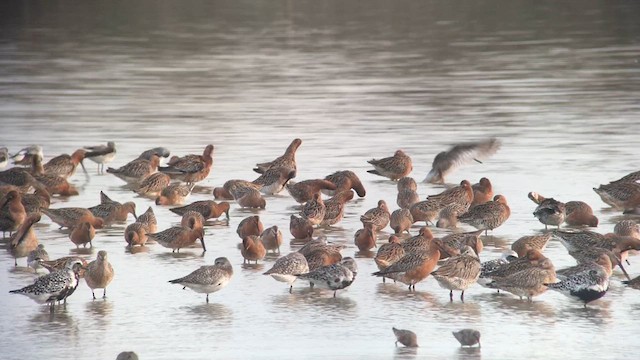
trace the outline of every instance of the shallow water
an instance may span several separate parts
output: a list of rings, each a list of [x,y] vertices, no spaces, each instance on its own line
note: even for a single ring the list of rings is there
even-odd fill
[[[22,267],[14,268],[10,254],[0,251],[0,327],[3,358],[75,358],[112,359],[122,350],[135,350],[144,359],[257,358],[404,358],[495,359],[523,355],[529,358],[584,358],[587,350],[599,358],[620,358],[635,350],[629,336],[640,329],[634,318],[640,313],[637,292],[623,287],[616,271],[608,294],[587,309],[557,293],[545,293],[531,303],[475,286],[466,291],[465,302],[449,302],[447,291],[430,278],[419,284],[415,293],[368,275],[377,269],[370,258],[360,256],[353,244],[353,233],[360,227],[359,216],[383,198],[395,209],[396,184],[366,173],[368,159],[389,156],[400,147],[413,158],[415,180],[423,180],[436,153],[457,142],[496,136],[504,142],[501,150],[486,162],[461,168],[447,180],[491,178],[496,192],[506,196],[513,212],[509,221],[484,239],[483,259],[494,258],[520,236],[538,233],[544,229],[531,214],[535,206],[525,195],[531,190],[566,201],[579,199],[590,203],[602,223],[597,231],[609,233],[623,216],[605,206],[590,188],[637,170],[637,134],[640,129],[640,23],[636,22],[640,5],[634,2],[432,1],[321,1],[155,1],[92,3],[51,2],[2,3],[0,30],[0,144],[14,151],[34,142],[43,145],[46,158],[87,145],[116,141],[118,154],[111,166],[120,166],[151,146],[168,146],[174,154],[199,153],[207,143],[215,144],[214,169],[188,201],[211,199],[211,189],[232,178],[253,179],[252,165],[278,156],[295,136],[304,140],[297,154],[298,180],[321,177],[345,168],[358,173],[367,190],[367,197],[348,203],[346,217],[335,230],[321,231],[330,241],[348,245],[343,256],[356,256],[360,273],[353,285],[333,298],[329,291],[312,291],[298,283],[290,295],[285,285],[261,274],[274,262],[273,256],[252,267],[243,267],[235,229],[241,219],[253,213],[232,205],[230,223],[206,227],[207,253],[195,248],[176,255],[156,244],[134,255],[124,249],[123,223],[97,233],[93,254],[106,249],[117,274],[105,300],[92,301],[88,287],[82,282],[66,307],[49,314],[48,309],[7,291],[31,283],[35,276]],[[71,179],[81,190],[81,196],[55,200],[51,207],[96,205],[100,189],[116,200],[136,202],[139,214],[151,204],[163,229],[180,221],[176,215],[125,189],[122,181],[110,175],[96,175],[95,164],[87,160],[90,179],[80,172]],[[229,257],[236,271],[230,284],[205,303],[204,296],[167,283],[220,256]],[[267,210],[258,212],[265,226],[279,225],[287,238],[289,215],[297,211],[295,202],[284,193],[267,198]],[[36,231],[53,259],[76,252],[65,234],[44,217]],[[450,332],[468,326],[482,331],[483,349],[460,349]],[[415,330],[421,347],[416,350],[395,349],[391,326]],[[558,269],[574,264],[562,246],[553,241],[545,251]],[[441,187],[419,184],[420,196],[441,192]],[[639,274],[638,260],[631,257],[630,275]],[[389,229],[379,235],[379,245],[386,241]],[[298,249],[286,242],[281,251]]]

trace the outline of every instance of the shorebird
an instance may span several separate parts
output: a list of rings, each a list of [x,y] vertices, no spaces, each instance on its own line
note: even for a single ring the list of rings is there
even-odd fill
[[[493,191],[492,184],[488,178],[484,177],[479,180],[479,182],[472,185],[472,189],[474,194],[473,202],[471,203],[470,208],[476,205],[483,204],[493,199],[494,195]]]
[[[77,149],[72,155],[64,154],[58,156],[51,159],[45,164],[43,165],[45,173],[58,175],[64,178],[68,178],[75,174],[76,170],[78,164],[80,164],[85,174],[87,174],[86,168],[84,167],[83,160],[85,157],[86,151],[82,149]]]
[[[293,179],[296,175],[297,168],[295,156],[297,150],[302,143],[301,139],[295,138],[287,148],[283,155],[271,161],[263,163],[256,164],[256,168],[252,169],[257,173],[264,174],[271,169],[284,169],[288,173],[292,171],[293,173],[291,177]]]
[[[313,224],[307,219],[303,217],[296,217],[293,213],[290,217],[290,225],[289,229],[294,238],[300,240],[310,239],[312,237],[314,230]]]
[[[397,187],[398,193],[396,199],[397,205],[401,208],[408,208],[412,205],[420,200],[419,196],[417,193],[417,184],[415,180],[411,177],[406,176],[398,180]]]
[[[95,217],[102,218],[105,225],[108,225],[114,222],[124,222],[127,220],[128,214],[132,214],[135,219],[138,219],[135,210],[137,205],[133,202],[120,203],[116,201],[110,201],[108,202],[102,202],[101,204],[88,208]]]
[[[107,259],[107,252],[103,250],[98,252],[96,260],[90,262],[87,267],[85,273],[85,280],[92,293],[93,299],[96,299],[94,292],[95,289],[103,288],[103,299],[106,298],[106,289],[112,280],[114,275],[114,271],[112,266]]]
[[[570,226],[584,226],[597,227],[598,223],[598,218],[594,216],[592,208],[587,204],[581,201],[570,201],[564,203],[565,213],[564,222]],[[535,192],[531,192],[527,195],[533,202],[539,205],[545,202],[547,198]]]
[[[269,195],[274,195],[280,193],[285,187],[285,186],[289,180],[295,177],[296,171],[288,168],[278,167],[272,167],[267,170],[261,175],[252,182],[255,184],[261,186],[259,190],[264,194]]]
[[[513,274],[531,267],[538,264],[538,263],[546,258],[539,250],[528,250],[525,256],[519,258],[513,250],[503,252],[500,258],[488,261],[481,264],[481,272],[477,282],[484,287],[491,287],[487,285],[492,282],[494,277],[499,278],[507,277]]]
[[[151,159],[154,155],[158,157],[167,158],[170,156],[170,151],[168,148],[164,147],[157,147],[145,151],[140,154],[137,159],[151,160]]]
[[[583,302],[585,309],[588,303],[598,299],[604,296],[609,288],[609,275],[602,266],[597,265],[589,269],[572,275],[565,278],[559,282],[545,284],[549,289],[557,291],[568,297],[577,299]]]
[[[418,347],[416,334],[412,331],[403,329],[396,329],[395,327],[391,327],[396,338],[395,344],[397,348],[399,342],[406,347]]]
[[[377,266],[380,271],[384,271],[388,267],[397,261],[405,255],[405,251],[400,243],[400,239],[396,235],[391,235],[389,239],[387,244],[384,244],[379,248],[374,260]],[[385,282],[385,278],[383,275],[383,282]]]
[[[543,251],[546,247],[548,243],[552,236],[552,233],[546,233],[541,235],[528,236],[524,236],[515,241],[511,246],[511,249],[516,252],[518,257],[522,257],[526,254],[529,249],[533,249]]]
[[[179,205],[183,204],[185,200],[191,193],[194,187],[193,183],[189,184],[191,185],[172,184],[168,186],[162,190],[160,196],[157,197],[155,201],[156,205]]]
[[[298,252],[293,252],[285,256],[278,258],[274,264],[270,269],[263,273],[263,275],[271,275],[275,280],[286,283],[290,286],[289,290],[290,294],[292,292],[293,284],[297,278],[295,275],[309,272],[309,267],[306,259],[304,255]]]
[[[4,168],[7,166],[9,157],[8,150],[6,147],[1,147],[0,150],[0,169]]]
[[[492,201],[470,208],[468,212],[458,217],[461,222],[467,223],[479,229],[485,230],[485,235],[490,230],[492,230],[502,225],[510,216],[510,210],[506,198],[502,195],[496,195]]]
[[[4,238],[5,232],[11,233],[17,230],[27,217],[25,209],[21,201],[22,198],[19,192],[15,190],[10,190],[0,201],[0,230],[2,230]]]
[[[195,243],[200,238],[203,250],[206,251],[206,248],[204,240],[204,229],[201,227],[188,228],[190,227],[175,226],[177,227],[172,227],[157,233],[148,233],[147,235],[148,239],[154,240],[164,247],[172,249],[172,252],[180,252],[180,248],[185,248]]]
[[[42,159],[38,153],[32,157],[32,167],[31,169],[33,177],[36,181],[30,185],[41,191],[43,190],[50,194],[58,194],[62,196],[69,196],[78,195],[77,189],[63,177],[53,173],[46,173],[42,164]]]
[[[324,201],[325,209],[325,213],[323,218],[320,224],[322,226],[331,226],[336,224],[342,220],[344,216],[345,205],[347,201],[350,201],[354,196],[354,192],[350,190],[340,192],[336,193],[328,200]]]
[[[636,289],[640,289],[640,276],[639,276],[630,280],[622,281],[623,284],[627,285],[632,288]]]
[[[135,192],[141,195],[151,197],[158,197],[164,189],[170,185],[171,179],[167,174],[160,172],[156,172],[144,178]]]
[[[81,244],[86,248],[87,242],[93,248],[92,241],[95,236],[95,229],[90,222],[82,222],[71,228],[69,236],[70,240],[75,244],[78,249]]]
[[[129,184],[134,185],[138,184],[150,175],[158,171],[159,157],[154,154],[149,160],[143,159],[136,159],[117,169],[109,167],[106,171],[116,176]]]
[[[393,156],[380,159],[372,159],[367,162],[374,166],[375,170],[369,170],[366,172],[388,178],[394,181],[406,176],[413,170],[411,158],[401,150],[397,150]]]
[[[144,226],[147,233],[155,233],[157,230],[157,220],[154,213],[152,208],[150,206],[146,211],[137,218],[137,222],[142,224]]]
[[[283,237],[282,232],[277,228],[279,227],[275,225],[266,229],[261,233],[260,238],[261,238],[265,248],[268,252],[270,250],[275,253],[277,249],[277,254],[280,254],[280,247],[283,241]]]
[[[616,209],[623,210],[630,210],[632,211],[640,205],[640,183],[632,182],[619,182],[602,185],[598,188],[593,188],[594,191],[601,197],[602,201]]]
[[[480,339],[481,335],[478,330],[470,329],[463,329],[456,332],[451,332],[456,339],[460,343],[461,347],[468,346],[470,347],[477,344],[481,347]]]
[[[15,233],[11,237],[7,248],[14,258],[14,265],[17,266],[17,258],[28,257],[30,253],[38,248],[38,239],[33,229],[33,225],[40,220],[41,216],[37,214],[33,214],[28,216]],[[29,264],[29,259],[26,263]]]
[[[104,164],[110,163],[115,157],[116,153],[116,149],[114,141],[108,141],[107,145],[87,146],[84,148],[89,151],[85,154],[84,158],[91,160],[98,164],[98,173],[104,173]]]
[[[336,185],[336,191],[328,190],[323,190],[323,194],[324,193],[329,196],[333,196],[335,192],[336,193],[353,189],[359,197],[363,197],[366,195],[366,191],[360,180],[357,175],[353,172],[349,170],[343,170],[341,171],[337,171],[325,177],[325,181],[326,180],[330,181]]]
[[[217,203],[211,200],[204,200],[202,201],[197,201],[185,206],[168,209],[172,212],[179,215],[183,215],[188,211],[195,211],[201,214],[204,218],[206,220],[219,217],[224,213],[229,220],[229,215],[230,205],[228,202],[224,202]]]
[[[428,223],[432,222],[439,214],[442,209],[448,206],[455,205],[455,210],[459,213],[466,212],[473,200],[473,191],[470,182],[466,180],[461,181],[459,186],[452,187],[438,194],[429,195],[426,200],[415,203],[410,208],[414,221],[424,221]]]
[[[42,158],[44,158],[43,151],[42,147],[38,145],[32,145],[22,149],[10,157],[13,161],[13,165],[24,166],[29,166],[32,162],[32,157],[37,154]]]
[[[453,301],[453,290],[461,290],[460,300],[464,302],[464,291],[471,285],[476,282],[480,274],[481,266],[478,256],[471,247],[465,246],[464,252],[459,255],[451,257],[444,262],[438,269],[430,273],[438,282],[441,287],[450,290],[450,301]]]
[[[101,229],[104,224],[104,219],[96,217],[89,210],[84,208],[68,207],[69,208],[47,209],[41,209],[42,213],[50,218],[54,223],[58,224],[61,228],[66,227],[71,229],[84,222],[89,222],[95,229]]]
[[[494,277],[492,282],[486,285],[491,288],[500,289],[511,293],[521,298],[525,297],[531,302],[533,297],[544,293],[547,289],[547,284],[557,282],[554,266],[549,259],[545,258],[536,264],[523,270],[504,277]]]
[[[214,260],[214,265],[203,266],[184,277],[168,281],[171,283],[183,285],[183,289],[187,287],[198,293],[206,293],[206,302],[209,303],[209,294],[216,292],[227,286],[233,274],[232,265],[226,257],[219,257]]]
[[[545,225],[545,231],[548,227],[548,225],[556,226],[559,228],[561,224],[565,221],[566,213],[566,208],[565,204],[556,200],[552,198],[546,198],[542,201],[541,201],[534,211],[533,214],[541,223]]]
[[[405,231],[409,232],[409,230],[414,222],[410,210],[401,208],[394,211],[390,216],[390,226],[394,231],[394,233],[398,235]]]
[[[243,238],[242,243],[241,250],[241,254],[244,259],[243,263],[249,263],[254,260],[257,265],[258,260],[262,260],[266,255],[266,249],[262,240],[261,237],[253,235],[248,235]]]
[[[124,237],[129,247],[136,246],[136,245],[141,246],[145,245],[148,239],[146,227],[142,223],[136,222],[128,225],[124,233]]]
[[[311,200],[304,204],[300,212],[301,216],[306,219],[313,225],[319,225],[323,220],[326,213],[326,207],[322,199],[320,194],[316,193]]]
[[[390,214],[386,202],[383,200],[379,200],[376,208],[369,209],[360,217],[360,221],[362,222],[364,227],[371,226],[374,231],[378,231],[382,230],[389,224],[390,220]]]
[[[409,286],[409,290],[413,289],[415,292],[415,284],[424,280],[434,269],[440,256],[440,250],[439,240],[435,239],[429,241],[429,246],[426,251],[408,252],[405,248],[405,255],[397,261],[385,269],[372,274],[381,277],[391,277]]]
[[[242,239],[247,236],[251,235],[260,236],[264,230],[264,227],[261,221],[259,216],[255,215],[254,216],[250,216],[244,219],[239,223],[236,231],[239,237]]]
[[[366,226],[362,229],[357,230],[354,236],[354,242],[360,251],[367,251],[375,247],[376,247],[376,234],[374,229],[370,226]]]
[[[474,250],[475,254],[480,254],[484,247],[480,236],[483,230],[477,230],[477,231],[458,233],[453,233],[445,236],[441,240],[443,247],[441,250],[441,255],[440,259],[444,259],[448,257],[459,255],[463,251],[465,246],[469,246]]]
[[[266,201],[262,195],[259,190],[252,188],[245,188],[241,191],[234,192],[237,194],[236,203],[242,208],[251,208],[266,209]]]
[[[349,286],[353,283],[355,277],[354,273],[350,267],[353,263],[350,261],[343,263],[339,263],[321,267],[315,270],[309,271],[311,272],[295,275],[300,279],[307,280],[315,286],[326,289],[333,290],[334,292],[333,296],[336,297],[336,292]]]
[[[208,176],[212,167],[214,146],[210,144],[205,147],[202,155],[196,155],[192,154],[169,161],[168,166],[159,168],[159,171],[166,173],[172,178],[181,180],[190,185],[194,184],[203,180]]]
[[[27,259],[27,265],[37,271],[41,266],[40,261],[49,261],[49,256],[43,244],[38,244],[38,246],[28,254]]]
[[[432,168],[425,178],[424,182],[441,184],[445,182],[445,177],[459,167],[473,161],[481,163],[481,159],[487,158],[496,153],[499,149],[501,145],[500,141],[494,138],[481,141],[457,144],[446,151],[438,153],[434,159],[432,164]]]
[[[328,180],[320,179],[314,179],[310,180],[305,180],[300,182],[294,183],[293,181],[289,181],[285,186],[286,189],[296,202],[302,204],[311,200],[315,194],[320,194],[322,190],[336,190],[336,185]]]
[[[614,230],[614,234],[621,236],[627,236],[635,238],[640,240],[640,224],[639,224],[632,220],[622,220],[615,225]]]
[[[67,261],[64,269],[57,270],[45,275],[38,277],[33,284],[20,289],[10,291],[10,293],[21,294],[26,296],[41,304],[49,304],[51,313],[53,312],[55,301],[63,301],[74,292],[78,285],[79,273],[83,266],[83,262],[79,260]]]

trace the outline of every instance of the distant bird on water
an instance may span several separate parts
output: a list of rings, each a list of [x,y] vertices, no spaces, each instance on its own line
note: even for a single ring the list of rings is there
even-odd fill
[[[393,327],[392,329],[396,339],[395,345],[398,346],[398,342],[407,347],[418,347],[417,340],[417,336],[414,332],[409,330],[399,329]]]
[[[490,157],[498,151],[501,146],[501,142],[497,138],[492,138],[481,141],[457,144],[446,151],[441,152],[433,159],[432,168],[423,182],[438,184],[443,184],[445,181],[445,177],[459,167],[473,161],[483,163],[479,160]]]

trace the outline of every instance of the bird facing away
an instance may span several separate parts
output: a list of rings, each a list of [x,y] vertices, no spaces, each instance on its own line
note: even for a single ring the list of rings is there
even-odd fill
[[[418,347],[417,338],[416,334],[412,331],[408,330],[400,329],[393,327],[392,329],[396,339],[395,345],[398,346],[398,343],[400,343],[406,347]]]
[[[398,180],[408,175],[413,170],[411,158],[401,150],[397,150],[393,156],[385,158],[368,160],[368,163],[374,166],[375,170],[369,170],[366,172],[373,174],[389,178],[391,180]]]
[[[481,347],[480,339],[481,335],[478,330],[470,329],[463,329],[456,332],[452,332],[453,336],[458,340],[462,347],[467,346],[472,346],[477,344]]]
[[[92,291],[93,299],[96,299],[94,292],[94,289],[101,288],[103,289],[103,298],[106,298],[106,289],[114,277],[114,271],[112,266],[107,259],[107,252],[103,250],[98,252],[96,260],[92,261],[89,263],[85,272],[85,280],[88,286]]]
[[[168,281],[171,283],[183,285],[183,289],[187,287],[198,293],[206,293],[206,302],[209,303],[209,294],[216,292],[227,286],[233,274],[232,265],[226,257],[219,257],[214,260],[214,265],[207,266],[203,266],[184,277]]]
[[[490,230],[492,230],[502,225],[510,216],[510,210],[506,198],[502,195],[496,195],[492,201],[470,208],[468,212],[462,215],[460,215],[458,219],[462,222],[467,223],[479,229],[485,230],[485,235]]]
[[[361,181],[355,173],[349,170],[341,170],[333,173],[325,177],[325,180],[328,180],[335,184],[337,188],[335,191],[325,189],[321,191],[327,195],[332,196],[336,193],[353,189],[357,194],[361,198],[366,195],[366,191]]]
[[[459,167],[473,161],[481,163],[481,159],[489,158],[499,150],[501,143],[498,139],[491,138],[484,141],[463,143],[453,146],[449,150],[441,152],[435,156],[432,164],[432,168],[425,178],[424,182],[438,184],[443,184],[445,181],[445,177]]]

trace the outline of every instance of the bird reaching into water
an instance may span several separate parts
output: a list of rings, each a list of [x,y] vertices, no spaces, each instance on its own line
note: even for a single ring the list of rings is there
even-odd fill
[[[496,153],[501,148],[501,141],[495,138],[491,138],[482,141],[457,144],[446,151],[441,152],[433,159],[432,168],[426,177],[424,182],[437,184],[441,184],[445,183],[445,177],[459,167],[473,161],[481,163],[481,160],[489,157]]]
[[[398,342],[407,347],[418,347],[417,340],[417,335],[413,331],[402,329],[398,329],[394,327],[392,329],[396,339],[395,345],[398,346]]]

